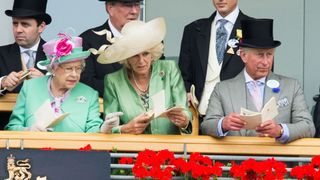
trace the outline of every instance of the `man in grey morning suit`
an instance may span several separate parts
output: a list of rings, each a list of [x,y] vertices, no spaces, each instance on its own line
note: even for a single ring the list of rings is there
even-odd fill
[[[302,89],[297,80],[283,76],[275,74],[271,72],[274,56],[275,48],[281,44],[279,41],[274,41],[272,32],[273,20],[269,19],[256,19],[242,21],[242,39],[238,45],[240,48],[240,55],[245,65],[245,69],[232,79],[221,82],[217,84],[210,98],[206,116],[201,126],[202,133],[216,137],[233,136],[267,136],[273,138],[282,143],[286,143],[300,138],[313,137],[315,130],[311,115],[306,104]],[[268,120],[260,124],[253,130],[244,130],[245,121],[241,119],[239,113],[241,107],[254,111],[260,111],[261,107],[272,97],[275,97],[277,104],[279,114],[273,119]],[[256,83],[256,92],[259,92],[260,96],[255,96],[253,92],[252,83]],[[260,98],[260,107],[258,104]]]

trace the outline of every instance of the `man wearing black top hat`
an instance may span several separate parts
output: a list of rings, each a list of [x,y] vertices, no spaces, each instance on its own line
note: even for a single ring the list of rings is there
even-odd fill
[[[104,45],[111,45],[110,41],[106,39],[106,35],[99,35],[94,32],[101,32],[105,30],[111,31],[113,37],[119,37],[122,27],[129,21],[138,19],[140,12],[140,4],[142,0],[98,0],[101,1],[105,1],[105,8],[108,14],[109,14],[109,18],[103,25],[93,28],[87,30],[80,35],[83,39],[83,48],[86,50],[92,48],[99,50],[100,47]],[[101,64],[97,62],[97,55],[91,54],[86,61],[85,69],[81,76],[81,82],[82,82],[90,86],[99,92],[99,96],[102,97],[103,96],[104,82],[104,75],[108,74],[118,70],[122,67],[119,63],[107,64]]]
[[[245,65],[245,69],[234,78],[218,83],[211,95],[205,118],[201,125],[202,132],[215,137],[234,136],[255,136],[275,138],[275,140],[284,143],[290,142],[300,138],[314,137],[315,129],[311,115],[306,104],[302,89],[297,80],[272,73],[271,69],[273,64],[275,49],[282,43],[273,39],[273,20],[269,19],[257,19],[253,20],[245,20],[241,22],[242,32],[242,38],[238,44],[240,47],[240,56]],[[253,120],[245,117],[243,112],[240,116],[240,109],[244,108],[250,111],[256,112],[260,112],[268,101],[271,106],[267,110],[266,116],[274,114],[272,117],[266,118],[264,122],[253,124]]]
[[[14,0],[13,9],[4,11],[6,15],[12,17],[13,34],[15,39],[14,43],[0,47],[0,96],[5,95],[6,92],[19,93],[22,83],[25,78],[25,72],[29,71],[28,79],[41,76],[46,72],[39,69],[36,65],[39,60],[45,59],[45,55],[42,49],[42,45],[46,42],[40,37],[46,26],[51,23],[51,17],[45,12],[46,10],[47,0]],[[0,113],[0,130],[7,124],[10,114],[6,113]]]
[[[3,46],[0,47],[0,89],[2,96],[7,91],[18,93],[21,87],[21,76],[23,76],[23,71],[30,70],[29,78],[42,76],[45,71],[40,70],[35,64],[40,60],[45,59],[45,55],[42,50],[42,46],[45,42],[40,36],[46,27],[51,21],[51,17],[45,12],[46,10],[47,0],[14,0],[13,9],[4,11],[6,15],[12,17],[13,34],[15,39],[15,43]]]

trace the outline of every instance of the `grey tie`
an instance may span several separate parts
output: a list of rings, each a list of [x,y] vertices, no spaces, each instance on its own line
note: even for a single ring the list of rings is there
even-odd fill
[[[221,19],[219,20],[220,24],[219,28],[217,28],[216,35],[216,49],[218,62],[220,65],[222,61],[223,61],[227,39],[228,35],[227,31],[225,27],[225,25],[228,21],[229,20]]]
[[[28,69],[34,67],[35,60],[34,56],[34,52],[35,53],[37,52],[32,50],[28,50],[24,52],[29,56],[29,59],[26,65]]]

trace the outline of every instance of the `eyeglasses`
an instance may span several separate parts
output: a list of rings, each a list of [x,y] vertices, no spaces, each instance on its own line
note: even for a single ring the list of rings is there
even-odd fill
[[[84,66],[83,65],[79,66],[73,66],[75,67],[70,66],[66,66],[66,67],[59,65],[60,68],[64,70],[65,74],[71,74],[75,71],[76,74],[82,74],[80,73],[84,70]]]

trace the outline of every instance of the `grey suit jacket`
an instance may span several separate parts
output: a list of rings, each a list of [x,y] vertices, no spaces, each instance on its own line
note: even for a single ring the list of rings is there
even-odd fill
[[[267,77],[266,82],[272,78],[280,83],[280,92],[276,93],[266,85],[265,88],[264,99],[264,103],[268,102],[269,99],[274,96],[278,105],[278,109],[279,113],[274,120],[279,123],[283,123],[287,125],[289,130],[289,138],[288,142],[301,138],[310,137],[314,137],[315,129],[311,115],[306,104],[302,89],[297,80],[283,76],[275,74],[271,72]],[[202,132],[205,134],[218,137],[217,131],[218,121],[225,116],[233,112],[239,113],[241,107],[247,107],[247,89],[244,74],[244,70],[234,78],[218,83],[211,95],[205,119],[201,125]],[[227,136],[243,136],[250,135],[254,136],[258,134],[253,130],[243,130],[237,131],[229,131]]]

